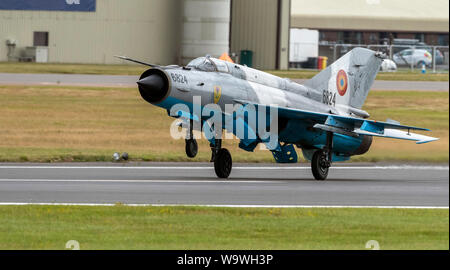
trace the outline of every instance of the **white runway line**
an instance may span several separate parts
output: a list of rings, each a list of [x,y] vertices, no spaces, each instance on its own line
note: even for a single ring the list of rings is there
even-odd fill
[[[92,180],[86,179],[0,179],[0,183],[3,182],[84,182],[93,183],[97,182],[116,183],[225,183],[229,184],[238,183],[286,183],[286,181],[256,180],[235,180],[237,181],[231,180],[160,180],[156,179],[148,180],[123,180],[119,179],[115,180],[101,179]]]
[[[119,206],[142,207],[164,207],[168,206],[172,207],[194,207],[198,206],[205,207],[214,207],[237,208],[334,208],[338,209],[343,208],[355,208],[368,209],[372,208],[379,209],[442,209],[447,210],[450,208],[447,206],[369,206],[337,205],[208,205],[176,204],[121,204],[99,203],[34,203],[12,202],[0,202],[0,206],[13,206],[38,205],[45,206],[114,206],[121,205]]]
[[[213,167],[208,167],[204,166],[200,167],[190,167],[184,166],[180,167],[162,166],[134,167],[101,166],[0,166],[0,170],[3,169],[108,169],[131,170],[213,170]],[[449,170],[449,166],[414,166],[407,165],[403,166],[343,166],[331,167],[332,169],[341,170],[361,170],[363,169],[368,170],[400,170]],[[310,167],[278,167],[271,166],[263,167],[253,167],[249,166],[247,167],[237,166],[232,169],[243,170],[310,170]]]

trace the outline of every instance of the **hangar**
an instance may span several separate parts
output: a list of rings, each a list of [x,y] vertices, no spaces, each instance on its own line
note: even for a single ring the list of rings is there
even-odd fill
[[[351,3],[344,6],[333,0],[313,1],[307,0],[105,0],[1,0],[0,5],[0,61],[33,61],[63,63],[88,63],[115,64],[120,63],[113,55],[125,55],[157,64],[184,64],[195,57],[206,54],[217,56],[224,52],[235,53],[238,57],[242,51],[251,51],[253,66],[260,69],[286,69],[288,64],[290,28],[306,28],[319,30],[321,42],[344,42],[376,43],[384,37],[391,35],[402,38],[419,38],[431,44],[448,45],[448,0],[438,0],[425,3],[418,0],[347,0]]]
[[[180,43],[181,30],[179,26],[178,19],[181,15],[179,0],[75,0],[42,0],[35,4],[33,0],[1,0],[0,5],[0,61],[17,60],[32,53],[27,52],[26,47],[48,47],[48,61],[60,63],[99,63],[110,64],[119,63],[112,56],[126,54],[159,64],[166,64],[178,61],[176,53]],[[85,5],[80,9],[76,8],[81,5]]]
[[[361,44],[369,44],[380,43],[383,39],[391,37],[398,38],[418,39],[431,45],[448,45],[449,19],[449,2],[445,0],[438,0],[425,2],[420,0],[393,0],[389,1],[377,0],[346,0],[344,5],[339,1],[318,1],[311,5],[309,0],[292,0],[291,26],[297,28],[307,28],[320,30],[321,36],[321,41]]]

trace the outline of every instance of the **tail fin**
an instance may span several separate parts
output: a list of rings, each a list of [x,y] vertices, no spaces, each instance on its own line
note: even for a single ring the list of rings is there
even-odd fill
[[[305,82],[306,86],[322,91],[326,90],[336,97],[336,105],[342,105],[360,109],[363,105],[379,69],[382,62],[382,58],[380,54],[368,49],[362,48],[355,48],[340,58],[331,65],[311,79]]]

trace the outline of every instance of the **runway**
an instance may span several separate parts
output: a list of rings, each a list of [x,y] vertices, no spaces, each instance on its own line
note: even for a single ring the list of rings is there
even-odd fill
[[[97,75],[75,74],[24,74],[0,73],[0,84],[7,85],[51,85],[74,86],[86,86],[99,87],[103,86],[108,87],[136,87],[136,82],[140,76],[114,75]],[[406,91],[410,90],[433,91],[449,91],[449,86],[448,82],[422,81],[386,81],[376,80],[371,88],[374,90],[393,90]],[[306,80],[293,80],[299,83],[302,83]]]
[[[447,163],[441,166],[411,165],[336,164],[331,170],[327,181],[314,181],[309,166],[302,164],[289,165],[265,164],[235,164],[229,180],[216,179],[211,163],[147,163],[115,164],[111,163],[45,164],[0,164],[0,204],[9,203],[62,203],[107,204],[121,203],[128,204],[161,204],[249,206],[364,206],[449,207],[449,168]]]

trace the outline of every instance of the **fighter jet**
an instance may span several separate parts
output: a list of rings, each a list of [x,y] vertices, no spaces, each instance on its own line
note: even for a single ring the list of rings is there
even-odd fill
[[[249,67],[221,60],[208,56],[195,59],[186,66],[162,66],[150,64],[124,57],[120,58],[152,67],[141,75],[138,84],[139,92],[143,99],[153,105],[166,109],[169,115],[180,120],[187,129],[186,145],[185,150],[188,157],[194,158],[198,151],[196,139],[193,135],[193,130],[198,130],[210,134],[211,158],[216,174],[220,178],[228,178],[232,169],[232,158],[229,151],[222,147],[222,130],[230,132],[240,140],[239,147],[246,151],[253,152],[258,145],[263,144],[271,151],[277,163],[298,163],[296,148],[301,150],[306,160],[310,161],[313,175],[316,180],[325,180],[333,162],[348,161],[353,155],[361,155],[367,152],[371,146],[373,137],[381,137],[414,141],[418,144],[427,143],[438,139],[410,132],[414,130],[429,131],[428,129],[405,125],[393,120],[379,121],[369,120],[370,114],[362,109],[364,103],[382,62],[385,57],[382,53],[362,48],[355,48],[302,85],[285,78],[281,78]],[[249,115],[262,116],[267,122],[251,121]],[[219,115],[219,123],[210,124],[212,114]],[[202,110],[211,105],[215,106],[206,113]],[[226,111],[229,105],[236,109],[232,112]],[[178,108],[174,113],[173,108],[181,104]],[[245,128],[243,133],[237,126]]]

